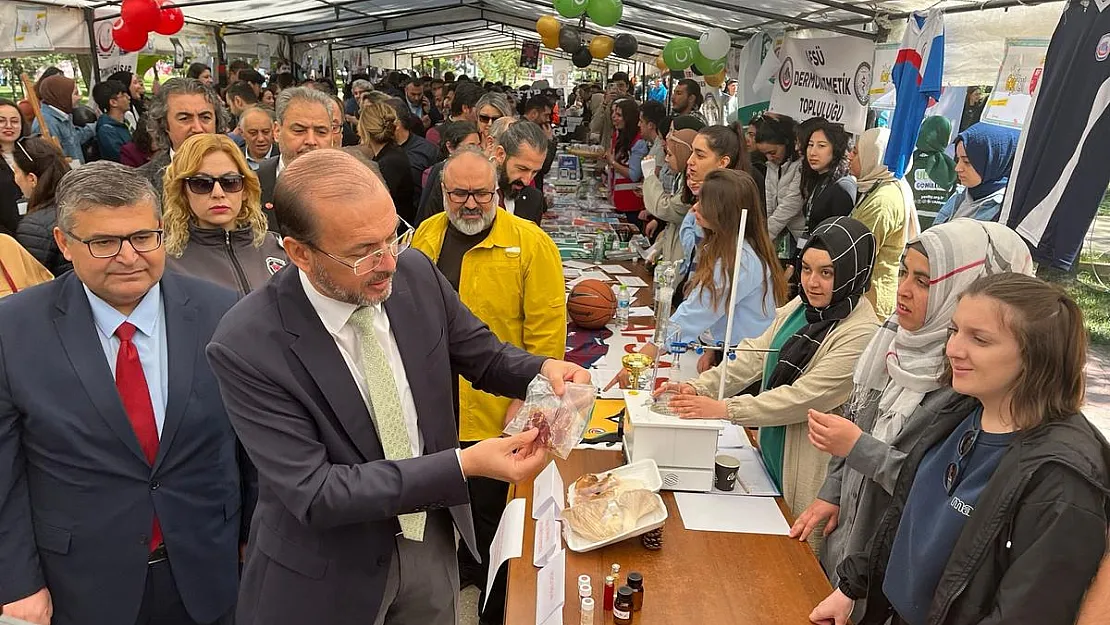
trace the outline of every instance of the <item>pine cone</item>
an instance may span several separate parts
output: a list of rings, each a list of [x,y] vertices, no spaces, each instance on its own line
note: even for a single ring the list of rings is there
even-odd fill
[[[649,550],[656,551],[661,549],[663,545],[663,526],[645,533],[641,537],[641,541],[644,547]]]

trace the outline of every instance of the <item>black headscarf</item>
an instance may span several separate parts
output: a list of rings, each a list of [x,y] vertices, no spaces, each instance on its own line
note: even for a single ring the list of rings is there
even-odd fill
[[[834,270],[834,291],[829,305],[819,308],[811,305],[803,288],[800,294],[804,307],[807,323],[785,342],[779,352],[779,360],[766,385],[767,389],[791,384],[798,379],[820,346],[839,321],[849,316],[870,286],[876,247],[874,235],[864,224],[852,218],[840,216],[827,219],[817,226],[799,258],[819,240],[832,259]],[[800,272],[800,260],[796,270]]]

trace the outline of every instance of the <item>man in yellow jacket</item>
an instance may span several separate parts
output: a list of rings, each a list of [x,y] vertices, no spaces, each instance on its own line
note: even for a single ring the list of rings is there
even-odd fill
[[[497,167],[477,150],[463,149],[454,153],[443,168],[442,181],[445,211],[423,221],[415,233],[412,246],[430,257],[459,294],[461,301],[501,339],[534,354],[563,359],[566,340],[565,298],[561,259],[556,245],[535,223],[512,215],[496,204]],[[458,379],[458,408],[461,447],[501,434],[511,400],[475,390],[466,380]],[[485,561],[508,496],[508,483],[472,477],[468,482],[479,550]],[[474,562],[464,545],[459,551],[462,588],[472,582],[484,590],[487,564]],[[503,619],[504,588],[494,588],[481,623],[500,623]]]

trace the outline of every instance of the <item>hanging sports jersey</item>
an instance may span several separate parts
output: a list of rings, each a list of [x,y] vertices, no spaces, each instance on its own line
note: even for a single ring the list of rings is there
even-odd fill
[[[942,9],[936,9],[923,13],[915,13],[910,16],[892,74],[896,92],[896,106],[890,128],[891,132],[884,161],[890,171],[899,179],[904,175],[911,161],[920,127],[931,99],[939,99],[941,92],[944,61],[944,18]]]
[[[1035,247],[1034,260],[1063,270],[1070,270],[1079,255],[1084,238],[1110,180],[1106,147],[1110,142],[1110,0],[1072,0],[1065,10],[1049,45],[1041,84],[1019,145],[1011,181],[1000,220],[1013,228]]]

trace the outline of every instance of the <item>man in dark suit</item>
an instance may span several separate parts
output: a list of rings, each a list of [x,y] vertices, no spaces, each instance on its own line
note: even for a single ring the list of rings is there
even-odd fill
[[[573,364],[534,356],[498,340],[460,301],[450,285],[423,253],[406,251],[412,232],[398,233],[398,217],[385,185],[348,153],[323,150],[299,158],[284,173],[276,193],[277,212],[286,235],[283,243],[294,265],[237,304],[222,321],[207,351],[236,431],[259,472],[260,488],[237,608],[238,625],[383,625],[455,625],[457,617],[458,577],[454,537],[455,529],[473,550],[475,539],[465,480],[471,477],[490,477],[510,481],[529,479],[546,464],[546,453],[533,445],[536,429],[508,438],[487,439],[459,451],[451,379],[460,374],[486,392],[523,398],[528,382],[541,371],[561,393],[564,380],[588,381],[588,372]]]
[[[260,162],[255,172],[260,180],[262,211],[267,215],[271,230],[279,231],[273,216],[273,196],[279,176],[295,159],[314,150],[332,147],[332,125],[331,98],[323,92],[306,87],[294,87],[282,91],[276,99],[275,106],[277,119],[275,137],[281,155]]]
[[[236,300],[235,294],[200,280],[164,273],[165,255],[158,204],[150,184],[135,169],[101,160],[68,173],[57,188],[58,222],[54,239],[75,270],[59,279],[8,297],[0,309],[0,467],[0,593],[4,614],[36,623],[58,625],[187,625],[230,622],[236,591],[243,491],[237,443],[202,350],[222,316]]]
[[[162,195],[164,173],[176,151],[185,140],[196,134],[227,133],[229,114],[214,90],[198,80],[187,78],[172,78],[163,85],[151,103],[147,112],[153,145],[158,150],[149,162],[137,168],[151,183],[159,199]]]

